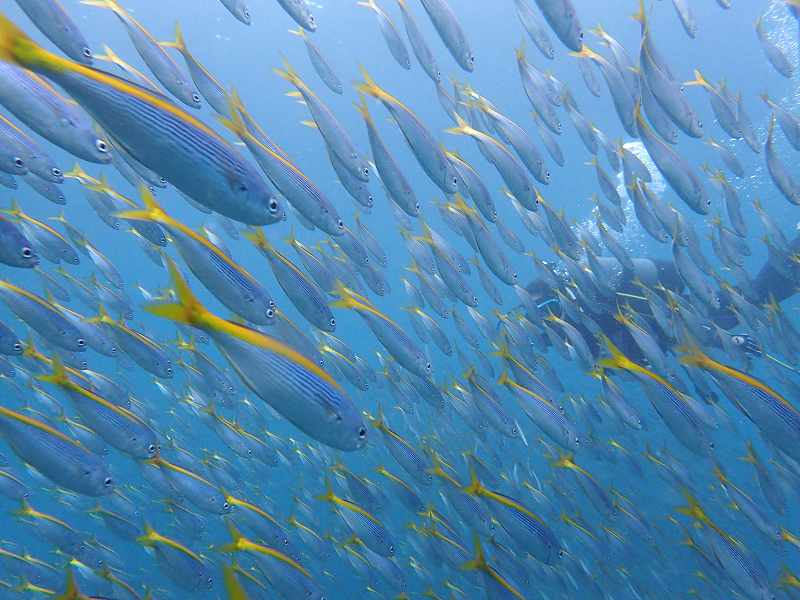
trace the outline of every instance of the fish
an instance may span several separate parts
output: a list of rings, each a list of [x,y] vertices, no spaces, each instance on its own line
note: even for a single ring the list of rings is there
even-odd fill
[[[375,336],[393,357],[408,370],[423,378],[427,378],[432,373],[432,364],[426,356],[410,339],[404,331],[397,323],[374,307],[363,297],[339,283],[334,293],[340,298],[331,305],[337,308],[344,308],[356,311],[362,318]]]
[[[737,392],[730,400],[754,422],[764,435],[768,436],[771,442],[791,456],[796,456],[798,452],[789,441],[797,435],[796,430],[800,421],[800,414],[796,408],[776,390],[753,376],[711,358],[694,344],[690,343],[682,348],[683,352],[679,358],[682,364],[708,372],[731,382]]]
[[[528,3],[524,0],[515,0],[515,10],[520,21],[531,39],[545,58],[552,59],[556,56],[550,37],[538,16]]]
[[[504,144],[491,136],[473,128],[456,114],[458,126],[447,130],[451,134],[472,137],[487,154],[491,162],[497,169],[511,193],[522,206],[531,211],[537,210],[536,193],[533,185],[528,178],[526,169],[516,156],[510,152]]]
[[[230,100],[226,91],[223,86],[194,56],[188,49],[180,24],[176,22],[174,42],[159,42],[158,45],[163,48],[175,48],[183,57],[192,80],[202,96],[217,113],[224,116],[228,113]],[[199,102],[199,97],[193,93],[191,107]],[[249,13],[247,7],[243,7],[234,13],[238,12],[243,15]]]
[[[336,327],[336,320],[329,307],[325,292],[318,287],[315,282],[304,273],[290,260],[271,244],[261,229],[253,232],[246,232],[245,235],[268,260],[271,268],[280,286],[294,305],[309,322],[323,331],[334,332]]]
[[[431,78],[434,83],[438,84],[441,80],[441,72],[436,59],[414,17],[408,6],[407,0],[397,0],[406,33],[413,52],[424,71]]]
[[[8,219],[0,217],[0,262],[9,266],[21,268],[36,268],[40,262],[39,256],[30,240],[26,237],[20,229],[15,223]]]
[[[774,145],[774,134],[776,118],[774,112],[770,119],[770,123],[768,133],[767,140],[764,147],[767,166],[770,176],[775,185],[781,193],[790,203],[795,204],[800,203],[800,189],[789,171],[779,157]]]
[[[31,71],[7,61],[0,68],[0,102],[23,123],[35,132],[75,156],[94,163],[105,164],[111,162],[110,145],[106,138],[95,133],[89,113],[56,90],[46,81]]]
[[[784,77],[791,78],[794,72],[794,66],[781,47],[776,44],[770,37],[765,29],[763,21],[763,15],[759,15],[755,23],[755,30],[762,49],[768,61],[774,69]]]
[[[628,134],[633,137],[637,137],[637,127],[634,116],[634,106],[637,101],[636,90],[631,90],[621,72],[613,65],[600,55],[590,49],[587,45],[583,44],[580,50],[572,54],[582,60],[590,60],[596,63],[600,71],[603,75],[612,98],[619,119]]]
[[[101,396],[71,380],[65,371],[64,366],[58,359],[54,359],[52,365],[53,371],[51,375],[40,376],[40,380],[59,386],[67,391],[86,425],[112,446],[138,459],[152,459],[160,448],[155,434],[147,424],[133,413],[123,407],[113,404]]]
[[[161,174],[180,190],[197,201],[220,213],[253,225],[277,222],[282,214],[279,202],[271,195],[252,165],[243,160],[235,149],[210,128],[160,95],[113,76],[54,55],[36,44],[3,16],[2,27],[5,39],[14,40],[14,49],[3,53],[2,59],[33,67],[69,92],[113,138],[124,142],[126,148],[139,162]],[[170,129],[181,133],[176,137],[170,135],[175,145],[164,153],[161,144]],[[145,108],[153,113],[152,120],[138,118],[138,108]],[[114,106],[105,99],[105,94],[110,94],[120,102]],[[97,144],[107,153],[107,143],[101,139]],[[188,139],[202,140],[201,144],[189,143]]]
[[[315,15],[312,13],[307,0],[278,0],[278,3],[289,16],[299,25],[307,31],[312,32],[316,31],[317,27],[317,21]]]
[[[213,588],[214,578],[208,567],[200,556],[186,546],[175,540],[159,533],[150,526],[145,523],[144,534],[138,537],[136,541],[143,546],[153,549],[163,573],[182,589],[188,592],[198,592],[202,590],[209,590]]]
[[[379,100],[391,115],[403,134],[404,138],[411,149],[420,165],[431,180],[445,193],[454,193],[458,188],[458,178],[453,167],[447,159],[444,152],[428,129],[409,107],[380,87],[372,78],[366,70],[362,67],[363,82],[357,84],[357,91]]]
[[[367,131],[371,150],[377,173],[391,198],[409,216],[415,217],[419,215],[421,207],[415,193],[406,176],[389,149],[385,144],[376,126],[364,97],[361,95],[360,102],[356,106],[364,121]]]
[[[125,27],[132,43],[142,59],[159,82],[172,94],[186,105],[194,109],[199,109],[201,105],[201,97],[191,85],[188,79],[180,70],[175,62],[164,50],[147,30],[115,0],[81,0],[82,4],[111,10],[120,20]]]
[[[389,49],[391,54],[400,66],[406,70],[410,70],[411,66],[410,56],[406,47],[394,23],[391,19],[377,4],[374,0],[367,0],[357,4],[372,11],[375,15],[385,42]]]
[[[47,479],[69,490],[92,497],[107,496],[114,491],[114,481],[103,459],[90,451],[76,440],[67,436],[43,421],[22,414],[0,405],[0,432],[15,453],[32,466]]]
[[[711,203],[706,191],[695,171],[682,157],[657,137],[644,120],[641,114],[640,105],[636,104],[635,113],[642,142],[661,173],[680,197],[691,209],[699,214],[707,214]]]
[[[321,50],[309,37],[303,28],[289,30],[290,33],[299,37],[303,40],[305,46],[312,66],[322,80],[330,90],[339,95],[343,94],[343,84],[330,63]]]
[[[255,330],[220,318],[207,310],[194,295],[172,261],[167,260],[168,266],[179,303],[163,303],[150,305],[147,310],[154,314],[207,332],[215,341],[245,384],[301,429],[323,442],[344,450],[357,450],[366,443],[367,431],[348,394],[327,372],[303,355],[277,340]],[[269,370],[263,371],[266,366],[273,375],[282,368],[295,377],[286,379],[271,377]],[[298,381],[311,381],[312,388],[299,387]],[[316,390],[314,396],[307,396],[308,389]],[[305,398],[307,402],[299,403],[297,398]]]
[[[226,9],[238,20],[245,25],[250,25],[252,22],[252,18],[249,6],[246,0],[221,0],[221,2]]]
[[[364,182],[369,181],[369,167],[356,150],[348,132],[334,115],[330,109],[306,84],[289,63],[285,60],[283,69],[275,69],[276,74],[290,83],[302,97],[312,116],[315,125],[330,151],[354,177]]]
[[[576,52],[581,50],[584,33],[577,13],[571,0],[536,0],[536,4],[550,27],[562,43],[571,50]]]
[[[434,27],[451,55],[462,69],[471,73],[475,67],[475,58],[465,34],[455,13],[447,0],[419,0],[434,26]]]
[[[82,33],[74,21],[57,0],[48,0],[44,2],[37,2],[33,0],[17,0],[18,5],[38,28],[47,37],[69,57],[88,66],[93,63],[93,53]]]

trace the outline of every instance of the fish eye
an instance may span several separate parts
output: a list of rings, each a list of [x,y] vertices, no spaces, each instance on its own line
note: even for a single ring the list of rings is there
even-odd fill
[[[515,272],[513,273],[512,274],[512,278],[515,282],[517,280],[518,276],[519,275]]]
[[[265,313],[266,317],[269,319],[275,318],[274,317],[274,309],[272,308],[268,308]]]
[[[275,198],[270,198],[269,203],[269,209],[270,213],[274,213],[273,214],[277,212],[279,207],[278,202]]]
[[[24,168],[25,164],[22,158],[16,157],[13,160],[15,166],[19,168]]]
[[[193,103],[194,102],[198,104],[201,102],[201,98],[199,94],[195,93],[193,93],[192,96]]]
[[[33,252],[31,248],[27,247],[23,247],[21,251],[22,256],[25,258],[30,258],[33,256]]]
[[[360,427],[358,431],[358,435],[359,439],[365,439],[366,435],[366,430],[363,426],[361,427]]]
[[[244,8],[243,11],[243,16],[249,19],[250,17],[250,13],[248,9],[246,8]]]
[[[166,178],[162,177],[159,177],[159,183],[162,185],[166,185],[167,183],[167,182]]]
[[[63,175],[63,171],[57,167],[53,167],[51,170],[51,174],[56,177],[62,177]]]
[[[168,367],[166,368],[166,372],[170,377],[173,373],[173,371],[172,367]]]
[[[289,541],[288,538],[283,538],[282,542],[284,546],[288,546],[289,545]]]
[[[426,371],[430,371],[432,368],[432,366],[430,362],[426,362],[425,369]]]
[[[363,175],[365,176],[369,176],[369,170],[367,167],[363,167],[362,170]]]
[[[337,222],[337,229],[342,230],[344,229],[344,222],[340,219],[338,219]]]
[[[415,202],[415,210],[418,212],[420,210],[421,206],[419,202]]]
[[[584,32],[581,30],[578,35],[580,40],[583,40],[584,38]]]
[[[558,554],[559,557],[563,558],[566,554],[566,553],[563,549],[559,549]]]
[[[86,343],[85,339],[81,338],[77,338],[76,342],[79,347],[83,347],[87,344]]]
[[[112,485],[113,481],[111,477],[106,477],[103,482],[103,483],[105,487],[109,487]]]
[[[575,436],[574,443],[578,446],[580,446],[581,442],[580,443],[580,438],[576,437]]]
[[[222,507],[223,511],[226,511],[230,510],[230,505],[227,501],[223,503]]]
[[[329,324],[331,327],[335,327],[336,323],[335,317],[334,319],[333,317],[329,320]]]
[[[393,555],[395,553],[395,549],[394,545],[390,544],[388,548],[389,552],[389,553]]]
[[[106,141],[101,139],[97,139],[95,142],[95,145],[98,151],[102,153],[106,153],[110,150]]]
[[[15,342],[13,345],[13,350],[18,352],[22,350],[22,344],[19,342]]]
[[[93,53],[92,53],[91,49],[87,47],[83,47],[81,51],[82,55],[87,58],[91,58]]]
[[[150,444],[147,449],[149,454],[153,454],[156,452],[156,448],[155,444]]]
[[[453,177],[452,181],[454,186],[458,184],[458,179],[457,177]]]
[[[248,191],[248,188],[246,184],[242,183],[240,183],[237,188],[237,191],[244,193]]]
[[[206,581],[208,587],[210,588],[213,586],[213,582],[214,582],[213,576],[209,576]]]

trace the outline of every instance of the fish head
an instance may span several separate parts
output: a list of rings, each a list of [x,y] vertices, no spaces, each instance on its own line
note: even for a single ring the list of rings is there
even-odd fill
[[[163,362],[157,359],[156,358],[154,366],[155,371],[163,378],[172,378],[174,375],[174,368],[171,360],[167,359],[163,361]]]
[[[39,265],[40,261],[40,257],[27,238],[15,227],[11,231],[11,235],[6,235],[4,240],[7,247],[0,251],[0,257],[3,258],[3,262],[11,266],[22,268],[33,268]]]
[[[467,71],[472,72],[474,71],[476,59],[473,53],[469,49],[465,49],[462,60]]]
[[[461,182],[457,171],[452,162],[448,160],[444,160],[443,163],[444,170],[443,177],[444,178],[443,182],[445,187],[448,192],[454,194],[459,190],[459,185]]]
[[[252,19],[250,11],[248,5],[244,3],[237,3],[234,12],[234,16],[238,19],[244,24],[249,25],[252,23]]]
[[[98,496],[104,496],[112,494],[114,490],[114,482],[107,468],[104,464],[99,464],[92,466],[85,466],[81,473],[83,487]]]
[[[69,119],[64,119],[62,124],[67,128],[71,129],[76,142],[80,147],[81,154],[80,158],[101,164],[106,164],[110,163],[112,159],[111,150],[111,144],[103,137],[98,135],[94,128],[82,119],[75,120]]]

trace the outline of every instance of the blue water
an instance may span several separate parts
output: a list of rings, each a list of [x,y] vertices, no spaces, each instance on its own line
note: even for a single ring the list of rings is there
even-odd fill
[[[684,501],[677,486],[665,482],[643,455],[645,447],[668,449],[691,475],[693,487],[712,519],[763,561],[774,593],[792,598],[776,584],[783,566],[800,573],[800,547],[768,543],[728,501],[712,475],[713,462],[689,454],[673,437],[649,405],[638,384],[623,381],[624,395],[643,412],[648,427],[640,432],[625,430],[605,413],[602,422],[574,408],[573,397],[595,404],[600,388],[575,362],[566,362],[552,349],[546,355],[567,390],[559,398],[584,432],[591,430],[596,441],[575,458],[606,491],[615,490],[629,498],[646,517],[655,542],[651,545],[614,517],[599,516],[585,495],[549,464],[537,431],[499,385],[493,389],[523,429],[527,443],[506,439],[491,430],[481,442],[451,408],[437,415],[422,403],[392,398],[375,354],[386,353],[355,312],[336,310],[337,334],[377,371],[377,383],[363,393],[341,380],[360,409],[375,414],[380,401],[390,425],[419,448],[433,445],[455,467],[462,482],[469,480],[461,452],[474,449],[503,481],[500,489],[541,514],[569,554],[553,571],[529,558],[522,561],[531,583],[515,583],[526,598],[621,598],[732,597],[733,584],[714,575],[682,541],[681,529],[667,520]],[[553,261],[553,251],[528,233],[500,191],[503,182],[470,140],[443,133],[452,124],[441,108],[434,88],[412,55],[412,70],[404,71],[392,59],[370,11],[340,0],[311,5],[320,27],[312,36],[346,86],[343,97],[330,93],[312,70],[302,42],[286,30],[297,27],[273,0],[252,0],[253,26],[245,27],[214,0],[161,2],[130,0],[123,5],[159,40],[171,39],[175,20],[180,21],[190,51],[227,87],[235,88],[262,127],[334,202],[345,222],[355,230],[354,214],[358,209],[335,178],[319,133],[299,123],[311,117],[305,107],[284,94],[292,88],[271,71],[286,58],[339,118],[364,156],[370,152],[364,125],[352,103],[358,99],[352,87],[362,64],[381,86],[408,105],[448,149],[457,149],[478,171],[494,199],[501,220],[523,240],[526,250]],[[90,351],[88,366],[125,384],[159,431],[165,458],[176,458],[171,442],[199,458],[214,452],[233,462],[241,476],[238,489],[226,491],[268,509],[282,523],[295,513],[295,496],[310,505],[313,515],[301,517],[321,536],[333,535],[326,561],[315,559],[294,536],[305,566],[328,598],[395,598],[401,590],[390,588],[371,567],[371,577],[355,570],[338,544],[350,535],[326,504],[313,499],[324,491],[325,464],[337,457],[353,472],[387,487],[373,471],[380,464],[403,476],[375,430],[364,450],[342,456],[320,445],[270,411],[236,377],[211,343],[201,348],[239,384],[238,397],[259,406],[285,460],[275,469],[238,458],[181,400],[187,391],[184,372],[162,382],[173,396],[165,396],[131,359],[111,360]],[[797,65],[797,24],[780,2],[734,0],[734,10],[724,11],[712,0],[691,3],[699,26],[697,39],[688,39],[669,1],[655,2],[649,18],[655,42],[677,77],[690,80],[693,68],[741,93],[763,143],[770,114],[758,95],[765,91],[789,109],[798,107],[798,81],[781,77],[766,61],[754,31],[754,19],[765,13],[767,30]],[[203,534],[173,519],[132,460],[111,449],[107,457],[118,487],[138,503],[138,519],[204,555],[215,578],[211,592],[185,592],[174,585],[142,545],[121,541],[87,512],[94,500],[61,492],[23,465],[5,444],[0,447],[9,469],[31,488],[31,504],[114,549],[116,574],[141,595],[152,589],[154,599],[225,598],[221,566],[231,560],[215,549],[230,540],[222,518],[206,514]],[[469,84],[538,140],[514,59],[514,49],[526,37],[511,2],[451,1],[476,56],[475,73],[462,72],[442,44],[419,2],[408,2],[438,60],[447,90],[450,78]],[[68,201],[64,215],[118,266],[137,311],[128,324],[169,345],[177,334],[174,325],[144,313],[137,284],[154,293],[168,285],[168,274],[148,261],[130,234],[105,227],[88,205],[80,185],[71,180],[63,185]],[[482,598],[485,584],[445,565],[407,525],[428,523],[395,500],[378,516],[397,541],[396,560],[413,599],[432,586],[439,598]],[[732,480],[754,498],[774,524],[800,536],[799,483],[795,475],[785,515],[775,514],[762,497],[751,466],[737,460],[751,439],[764,461],[772,454],[757,430],[729,401],[721,401],[730,422],[714,432],[715,457]],[[766,259],[761,226],[750,203],[756,196],[790,239],[794,237],[796,213],[771,182],[763,159],[740,141],[729,140],[747,175],[734,181],[750,231],[745,269],[753,277]],[[564,133],[558,140],[567,161],[560,169],[541,148],[552,174],[552,183],[539,191],[578,228],[593,223],[591,195],[599,192],[590,158],[563,110]],[[410,261],[388,202],[373,179],[374,209],[361,217],[386,250],[391,293],[370,301],[413,333],[403,307],[410,303],[400,282]],[[371,114],[422,203],[421,217],[468,258],[475,253],[441,219],[435,204],[445,198],[427,177],[381,105],[370,99]],[[557,57],[547,62],[527,39],[528,60],[553,72],[572,92],[582,113],[611,139],[628,142],[601,78],[602,97],[591,96],[566,48],[551,34]],[[113,13],[66,0],[64,4],[97,53],[105,44],[136,67],[146,69]],[[636,58],[640,36],[633,2],[573,0],[585,30],[599,23]],[[31,525],[13,516],[17,504],[0,497],[2,548],[29,552],[62,570],[68,559],[38,537]],[[265,259],[245,240],[226,239],[234,257],[273,293],[281,309],[310,335],[313,329],[282,294]],[[621,240],[633,256],[670,259],[670,245],[659,245],[642,231],[629,207],[629,221]],[[26,212],[43,220],[60,212],[21,183],[19,192],[0,191],[0,206],[16,198]],[[466,366],[427,344],[435,383],[444,387],[461,378]],[[472,533],[440,496],[438,482],[417,492],[446,516],[472,555]],[[159,201],[171,215],[196,228],[206,219],[169,188],[158,192]],[[291,215],[289,221],[268,227],[266,233],[290,259],[296,256],[282,241],[293,226],[307,246],[325,239],[324,233],[305,231]],[[603,537],[596,557],[558,516],[577,511]],[[474,271],[469,280],[479,299],[479,311],[494,323],[493,309],[508,311],[519,303],[513,291],[495,279],[505,302],[496,308],[483,291]],[[705,163],[723,167],[710,147],[682,135],[676,150],[696,168]],[[703,90],[688,87],[685,92],[709,135],[724,140]],[[75,570],[83,593],[113,598],[134,597],[82,569]],[[661,193],[689,219],[701,236],[706,257],[715,260],[708,239],[710,219],[693,214],[668,186]],[[137,194],[113,168],[82,163],[89,175],[105,175],[113,187],[132,198]],[[35,273],[3,266],[2,278],[41,294],[41,283]],[[642,474],[612,459],[604,446],[614,438],[628,449]],[[36,39],[51,47],[14,3],[6,2],[2,11]],[[529,258],[503,247],[524,285],[536,275]],[[30,391],[7,384],[1,403],[17,410],[30,401]],[[761,359],[754,360],[747,371],[788,394]],[[451,320],[436,320],[469,361],[472,354]],[[191,288],[216,313],[227,317],[229,312],[194,279]],[[19,568],[0,561],[0,580],[13,588],[21,583]],[[567,573],[582,561],[597,584],[591,590]],[[24,340],[27,329],[2,305],[0,318]],[[539,479],[549,503],[541,506],[523,484]],[[66,171],[77,161],[49,143],[46,148]],[[780,133],[780,156],[793,172],[796,156]],[[713,203],[710,216],[724,213],[723,197],[707,184]],[[66,270],[81,278],[93,272],[84,255],[80,265]],[[618,530],[626,542],[613,547],[601,528]],[[396,4],[381,2],[405,37]],[[251,428],[253,419],[236,410],[220,411]],[[782,308],[795,324],[797,301],[788,299]],[[69,416],[75,416],[67,398],[49,385]],[[24,597],[23,593],[0,586],[0,598]],[[252,599],[279,597],[267,587]],[[199,116],[212,124],[215,116],[206,106]],[[699,570],[720,585],[709,585],[694,574]],[[69,306],[88,315],[90,310],[75,300]],[[481,349],[487,356],[494,350],[483,337]],[[498,358],[491,358],[497,376],[503,370]],[[595,38],[586,32],[587,43],[599,50]],[[245,568],[256,560],[241,554]],[[340,481],[336,492],[348,497]]]

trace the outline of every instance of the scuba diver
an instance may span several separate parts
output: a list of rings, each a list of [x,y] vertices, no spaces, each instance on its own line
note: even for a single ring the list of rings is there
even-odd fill
[[[616,258],[603,256],[597,258],[606,271],[614,275],[609,283],[616,294],[618,303],[633,301],[637,315],[649,320],[654,319],[646,299],[641,294],[641,284],[662,295],[658,290],[660,286],[681,297],[688,290],[673,262],[667,259],[632,258],[633,270],[623,268]],[[748,301],[759,307],[772,300],[780,302],[793,295],[797,289],[796,281],[800,281],[800,266],[788,257],[782,260],[772,255],[753,280],[739,290]],[[707,308],[707,322],[694,335],[713,345],[720,345],[714,334],[718,332],[730,334],[732,345],[739,347],[747,356],[761,356],[763,351],[754,336],[735,329],[741,322],[732,309],[729,292],[721,288],[719,292],[720,308]],[[647,362],[627,329],[615,317],[618,307],[612,300],[603,311],[592,310],[592,318],[602,331],[625,354],[637,362]],[[565,313],[563,309],[558,311],[560,300],[555,288],[543,278],[536,278],[525,287],[543,310]],[[595,352],[599,351],[599,342],[594,334],[579,323],[574,323]],[[658,327],[651,327],[662,349],[667,350],[671,344]],[[550,268],[552,272],[566,284],[567,276],[562,271]],[[792,246],[800,251],[800,236]]]

